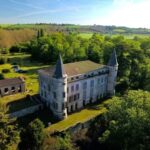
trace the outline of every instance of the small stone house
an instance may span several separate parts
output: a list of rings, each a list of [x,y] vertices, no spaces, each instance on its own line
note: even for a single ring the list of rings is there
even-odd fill
[[[23,79],[19,77],[17,78],[12,78],[8,79],[0,80],[0,97],[1,97],[14,94],[19,93],[25,92],[25,83]]]
[[[76,62],[65,64],[64,65],[61,56],[59,56],[59,58],[55,66],[46,69],[42,69],[38,71],[39,75],[39,93],[43,101],[53,112],[57,117],[61,119],[66,118],[68,113],[71,113],[82,108],[87,104],[96,102],[97,100],[107,96],[107,97],[111,96],[115,94],[115,87],[118,68],[118,65],[117,58],[115,50],[114,50],[107,65],[104,65],[93,62],[89,60]]]

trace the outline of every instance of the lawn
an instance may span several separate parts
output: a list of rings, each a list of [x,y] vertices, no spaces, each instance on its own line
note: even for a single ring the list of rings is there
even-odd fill
[[[38,93],[38,77],[37,70],[41,69],[42,68],[46,67],[49,65],[44,65],[40,63],[36,62],[31,62],[30,59],[30,55],[26,54],[17,54],[13,55],[7,55],[2,57],[7,57],[9,59],[8,63],[1,65],[0,66],[0,74],[2,71],[2,69],[9,69],[10,71],[9,73],[5,73],[3,74],[5,78],[22,77],[25,79],[26,88],[26,92],[24,93],[13,95],[1,98],[1,102],[5,104],[15,101],[19,101],[23,100],[26,96],[27,94],[34,95]],[[27,70],[27,73],[16,73],[12,68],[12,64],[16,64],[23,70]],[[16,110],[18,110],[18,106],[17,105],[20,105],[17,103],[16,102]],[[13,108],[15,108],[14,105]],[[28,106],[27,104],[26,106]]]
[[[50,127],[46,128],[47,133],[48,132],[52,132],[51,133],[55,131],[61,131],[70,127],[78,123],[80,123],[88,121],[88,120],[97,116],[106,112],[107,110],[106,105],[112,100],[110,99],[105,101],[100,104],[96,104],[92,106],[88,106],[84,109],[78,112],[72,114],[68,116],[68,118],[66,119],[51,125]]]

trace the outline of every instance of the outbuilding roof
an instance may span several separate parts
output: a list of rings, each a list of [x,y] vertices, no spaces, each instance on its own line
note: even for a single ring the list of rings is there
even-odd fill
[[[0,87],[3,87],[13,85],[20,84],[24,83],[24,80],[22,78],[18,77],[19,78],[12,78],[0,80]]]

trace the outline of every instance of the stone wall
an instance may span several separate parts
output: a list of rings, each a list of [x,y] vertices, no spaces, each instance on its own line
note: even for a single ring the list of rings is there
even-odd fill
[[[85,129],[89,129],[92,123],[98,118],[102,116],[102,114],[101,114],[97,116],[84,122],[80,122],[68,128],[61,131],[56,131],[52,133],[49,134],[58,134],[58,135],[64,132],[68,132],[73,134],[80,131],[80,130]]]
[[[37,111],[38,111],[38,110],[43,108],[43,105],[41,104],[37,104],[37,105],[26,108],[19,111],[14,112],[10,114],[9,113],[10,118],[14,118],[13,117],[17,118],[25,116],[29,114],[31,114]]]

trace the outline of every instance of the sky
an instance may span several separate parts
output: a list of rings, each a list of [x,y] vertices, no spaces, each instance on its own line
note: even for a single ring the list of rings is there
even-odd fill
[[[99,25],[114,25],[118,26],[137,27],[150,28],[150,0],[0,0],[0,24],[5,24],[28,23],[67,23],[71,24],[90,25],[96,24]]]

